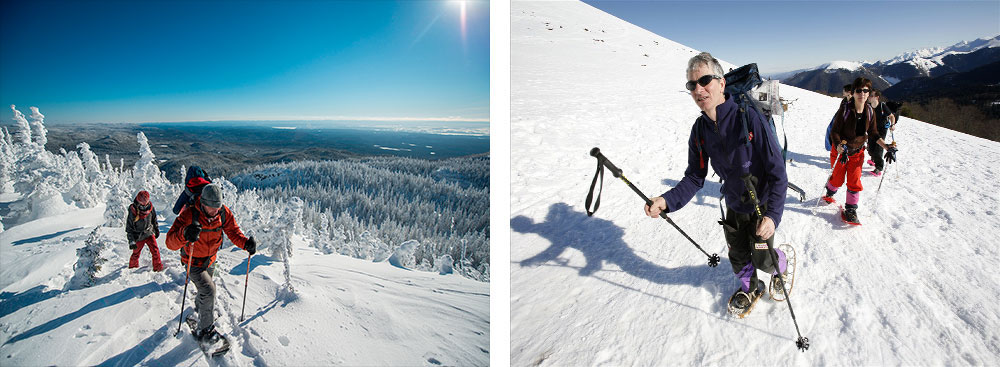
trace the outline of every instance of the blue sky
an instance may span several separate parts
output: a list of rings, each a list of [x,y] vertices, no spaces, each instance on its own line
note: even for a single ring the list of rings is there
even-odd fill
[[[457,119],[486,121],[489,117],[489,4],[484,1],[259,1],[255,2],[35,1],[6,1],[0,2],[0,104],[16,104],[23,113],[31,106],[38,106],[48,122],[131,122],[233,120],[289,120],[330,118]],[[464,32],[461,9],[465,9]]]
[[[835,60],[858,61],[875,61],[888,59],[907,51],[931,47],[946,47],[959,42],[992,37],[1000,34],[1000,1],[749,1],[742,2],[720,1],[588,1],[588,4],[659,35],[698,50],[711,52],[716,57],[738,65],[756,61],[762,73],[787,71],[817,66]]]

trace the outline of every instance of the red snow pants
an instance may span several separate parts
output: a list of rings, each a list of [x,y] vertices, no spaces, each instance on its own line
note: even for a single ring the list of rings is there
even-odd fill
[[[859,192],[863,190],[860,178],[862,174],[862,167],[864,159],[864,149],[859,150],[856,154],[848,156],[848,161],[846,165],[841,162],[837,162],[838,154],[836,147],[830,151],[831,160],[834,164],[833,173],[827,185],[836,188],[840,188],[844,183],[846,178],[848,191]]]
[[[153,271],[161,271],[163,268],[155,236],[150,236],[143,240],[137,242],[136,247],[133,251],[129,261],[129,268],[134,268],[138,267],[138,263],[142,249],[148,245],[152,258]]]

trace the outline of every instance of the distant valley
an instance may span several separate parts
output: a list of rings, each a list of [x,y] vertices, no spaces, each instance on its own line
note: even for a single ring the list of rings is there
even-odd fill
[[[137,132],[145,133],[159,166],[171,181],[178,182],[182,179],[182,166],[199,165],[212,175],[230,177],[244,169],[264,164],[311,160],[335,160],[375,155],[390,155],[416,158],[437,159],[486,153],[489,149],[489,136],[447,135],[400,131],[385,131],[354,129],[329,129],[277,128],[247,124],[171,123],[127,124],[97,123],[91,124],[46,124],[48,131],[46,149],[55,152],[77,150],[77,144],[86,141],[103,162],[106,154],[116,167],[123,158],[125,166],[131,166],[138,158]]]

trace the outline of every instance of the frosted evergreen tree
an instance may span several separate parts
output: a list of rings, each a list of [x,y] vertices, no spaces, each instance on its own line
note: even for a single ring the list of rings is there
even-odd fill
[[[104,226],[111,227],[123,227],[126,216],[127,206],[130,205],[136,193],[130,192],[130,186],[127,181],[126,173],[124,173],[119,170],[111,169],[106,177],[109,185],[109,190],[106,199],[106,208],[104,214],[105,223]]]
[[[135,163],[132,170],[132,181],[130,186],[133,195],[142,190],[149,191],[151,200],[158,209],[174,203],[171,199],[176,193],[176,189],[166,178],[165,173],[161,171],[155,163],[156,161],[155,156],[151,150],[147,137],[141,131],[137,135],[137,140],[139,144],[139,158]]]
[[[101,257],[101,253],[114,242],[104,237],[99,233],[100,227],[96,227],[90,234],[83,247],[77,249],[77,262],[73,265],[74,274],[70,280],[66,283],[66,290],[78,289],[92,286],[97,283],[97,276],[107,259]]]
[[[15,143],[24,144],[31,144],[31,129],[27,121],[22,113],[16,109],[15,105],[11,104],[10,107],[14,114],[14,120],[17,127],[14,134],[14,139]]]
[[[31,121],[32,136],[34,139],[35,143],[44,148],[47,143],[47,130],[44,126],[44,116],[40,113],[38,108],[34,106],[30,108],[32,112],[31,116],[32,122]]]
[[[13,176],[15,159],[14,156],[14,148],[11,142],[10,136],[5,127],[0,130],[0,193],[6,193],[13,192]]]

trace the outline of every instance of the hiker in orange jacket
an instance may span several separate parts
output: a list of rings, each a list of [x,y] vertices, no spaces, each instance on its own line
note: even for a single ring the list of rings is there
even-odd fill
[[[188,265],[190,256],[190,271],[189,276],[198,291],[195,301],[195,307],[199,316],[197,338],[209,338],[216,333],[214,329],[214,308],[215,288],[211,274],[208,269],[216,259],[216,255],[223,241],[223,232],[236,246],[245,250],[251,255],[255,253],[256,243],[253,237],[246,237],[238,226],[230,209],[222,204],[222,191],[218,184],[209,184],[204,187],[199,197],[195,199],[193,204],[183,207],[167,234],[166,245],[169,250],[180,250],[182,264]]]

